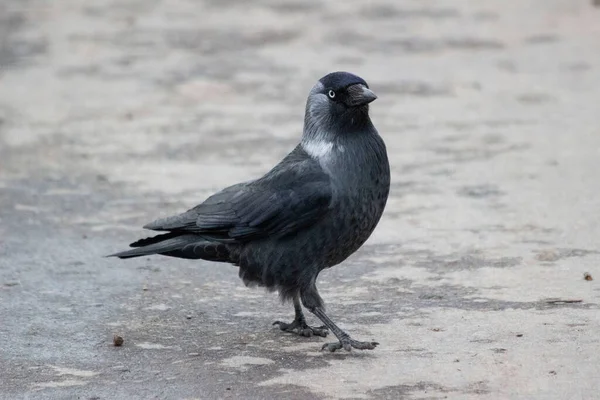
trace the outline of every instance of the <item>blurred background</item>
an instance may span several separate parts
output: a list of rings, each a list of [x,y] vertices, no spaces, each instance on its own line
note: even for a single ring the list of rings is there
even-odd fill
[[[447,0],[365,1],[111,0],[82,1],[2,0],[0,4],[0,339],[0,398],[162,399],[211,398],[315,398],[594,399],[599,393],[600,270],[600,129],[600,11],[591,0]],[[382,345],[373,353],[324,355],[318,352],[322,339],[303,339],[281,334],[270,322],[292,316],[291,305],[280,305],[276,296],[244,288],[232,266],[155,257],[127,262],[101,258],[139,237],[143,223],[190,208],[219,188],[261,175],[296,145],[301,135],[306,95],[320,77],[338,69],[361,75],[380,98],[371,107],[372,120],[387,143],[393,173],[392,192],[382,222],[365,247],[343,265],[322,273],[320,287],[333,318],[361,339],[377,339]],[[113,347],[113,333],[124,337],[122,347]]]

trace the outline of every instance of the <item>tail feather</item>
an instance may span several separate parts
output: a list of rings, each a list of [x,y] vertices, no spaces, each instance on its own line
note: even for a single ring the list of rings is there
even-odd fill
[[[204,240],[196,235],[188,234],[183,234],[169,233],[149,238],[143,239],[133,243],[129,246],[134,247],[134,249],[112,254],[106,257],[130,258],[155,254],[160,254],[167,253],[179,250],[183,248],[187,245],[203,241]]]
[[[129,245],[131,247],[142,247],[161,242],[165,240],[182,236],[181,232],[168,232],[170,233],[161,234],[154,236],[138,240],[134,242]]]
[[[240,249],[230,244],[209,241],[200,236],[192,234],[187,234],[179,232],[170,232],[139,240],[129,245],[134,248],[133,249],[109,255],[108,257],[118,257],[122,259],[158,254],[166,256],[189,259],[202,259],[212,261],[237,263]]]

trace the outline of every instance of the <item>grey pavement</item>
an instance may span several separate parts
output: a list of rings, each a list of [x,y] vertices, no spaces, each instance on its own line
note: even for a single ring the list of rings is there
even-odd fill
[[[587,0],[469,1],[157,0],[3,0],[0,4],[0,399],[477,399],[600,399],[600,9]],[[322,274],[318,284],[332,317],[359,340],[377,340],[382,344],[373,352],[321,354],[322,338],[300,338],[279,332],[271,323],[292,318],[292,305],[281,305],[275,294],[244,287],[233,266],[154,257],[125,261],[102,258],[144,234],[140,227],[154,218],[183,211],[224,186],[263,174],[299,141],[306,95],[316,79],[333,70],[347,70],[363,76],[380,97],[372,106],[372,118],[388,145],[393,174],[392,192],[383,220],[368,243],[345,263]],[[124,337],[123,347],[112,346],[115,333]]]

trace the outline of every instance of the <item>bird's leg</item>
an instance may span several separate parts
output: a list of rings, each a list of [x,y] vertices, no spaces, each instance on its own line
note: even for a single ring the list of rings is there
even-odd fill
[[[369,349],[370,350],[374,349],[379,343],[375,342],[363,342],[354,340],[345,332],[336,325],[325,313],[323,302],[318,293],[314,284],[310,289],[302,293],[302,301],[305,307],[318,317],[324,324],[337,338],[340,342],[327,343],[323,345],[322,350],[326,350],[333,352],[342,348],[349,352],[353,348],[361,350]]]
[[[367,349],[372,350],[380,343],[376,342],[363,342],[354,340],[345,332],[341,329],[327,316],[322,308],[317,307],[312,311],[338,339],[340,342],[327,343],[323,345],[322,350],[326,350],[333,352],[342,348],[349,351],[353,348],[361,350]]]
[[[308,337],[317,336],[326,337],[328,333],[326,326],[316,327],[312,327],[307,325],[300,302],[299,296],[296,294],[293,299],[293,301],[295,312],[295,318],[293,322],[289,323],[285,323],[281,321],[275,321],[272,325],[278,325],[282,331],[294,333],[303,336]]]

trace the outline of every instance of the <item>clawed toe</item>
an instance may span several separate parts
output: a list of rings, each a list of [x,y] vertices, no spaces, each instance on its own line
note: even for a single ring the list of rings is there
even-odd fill
[[[322,351],[326,350],[330,352],[334,352],[343,348],[347,351],[349,351],[353,348],[360,350],[373,350],[380,343],[376,342],[363,342],[350,339],[339,341],[340,342],[327,343],[322,346]]]
[[[291,323],[287,323],[280,321],[275,321],[272,325],[278,325],[281,330],[286,332],[298,334],[299,336],[308,337],[316,336],[325,337],[327,336],[328,332],[327,328],[323,326],[319,327],[312,327],[303,322],[302,322],[296,320]]]
[[[321,350],[324,351],[326,350],[330,352],[334,352],[342,348],[342,343],[340,342],[333,342],[331,343],[327,343],[323,345]]]

